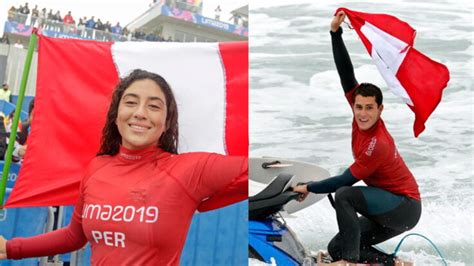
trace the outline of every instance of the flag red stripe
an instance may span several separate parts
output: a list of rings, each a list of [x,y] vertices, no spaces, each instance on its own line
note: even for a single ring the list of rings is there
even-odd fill
[[[39,49],[37,90],[34,115],[30,136],[28,140],[28,152],[24,161],[16,184],[6,204],[7,207],[19,207],[75,204],[77,199],[79,182],[85,167],[98,150],[101,133],[112,92],[118,81],[118,76],[110,51],[111,43],[76,40],[75,41],[39,36]],[[46,149],[55,149],[54,153],[43,151]],[[87,90],[83,88],[94,88],[94,90]]]
[[[416,138],[425,128],[425,123],[431,114],[435,109],[441,100],[444,87],[445,89],[450,78],[447,67],[432,60],[415,49],[411,48],[408,52],[396,75],[406,90],[412,101],[414,106],[408,105],[415,114],[414,133]]]
[[[226,82],[226,129],[225,127],[227,154],[231,155],[248,156],[248,148],[249,144],[248,133],[248,50],[248,42],[230,42],[226,43],[220,43],[219,47],[223,64],[225,68]]]
[[[370,47],[371,45],[360,32],[360,28],[367,22],[376,26],[383,31],[410,45],[408,46],[413,46],[416,31],[407,23],[393,16],[385,14],[376,14],[366,13],[350,10],[346,8],[339,8],[336,13],[341,10],[347,14],[352,26],[363,40],[365,39],[364,43],[368,49],[367,43]],[[369,53],[371,52],[369,49]]]

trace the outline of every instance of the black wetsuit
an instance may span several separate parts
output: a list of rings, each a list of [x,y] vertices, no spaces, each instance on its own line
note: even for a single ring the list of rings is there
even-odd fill
[[[383,242],[412,228],[416,225],[421,215],[421,201],[404,195],[398,195],[374,186],[351,186],[359,181],[348,168],[343,174],[321,181],[308,183],[308,191],[315,193],[327,193],[336,192],[335,201],[339,232],[331,241],[328,246],[328,251],[334,260],[345,260],[353,262],[383,263],[388,266],[394,264],[394,256],[375,249],[373,245]],[[331,32],[332,46],[334,58],[344,92],[348,93],[358,85],[349,55],[342,39],[342,30],[340,27],[336,33]]]

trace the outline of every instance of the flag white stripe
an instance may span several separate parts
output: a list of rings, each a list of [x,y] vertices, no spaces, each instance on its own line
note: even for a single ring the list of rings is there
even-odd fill
[[[205,151],[225,154],[225,92],[226,88],[225,77],[217,43],[162,43],[158,44],[149,42],[119,42],[112,45],[112,54],[120,76],[124,76],[134,69],[138,68],[159,74],[166,79],[172,88],[177,101],[179,113],[179,125],[180,135],[179,152],[200,151]]]
[[[361,31],[370,42],[372,46],[371,56],[374,62],[390,90],[407,104],[413,106],[413,102],[403,86],[397,78],[396,75],[401,64],[402,64],[409,49],[405,49],[408,45],[408,44],[385,32],[373,25],[365,21],[365,24],[361,27]]]

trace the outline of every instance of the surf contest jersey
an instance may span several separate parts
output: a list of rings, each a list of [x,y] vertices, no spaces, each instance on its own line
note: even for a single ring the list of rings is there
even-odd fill
[[[16,238],[7,242],[7,257],[15,259],[64,253],[80,248],[88,241],[92,247],[91,265],[178,265],[181,253],[193,215],[196,210],[205,211],[228,205],[246,199],[248,195],[248,162],[246,157],[234,157],[208,153],[189,153],[174,155],[155,147],[142,151],[131,151],[122,147],[116,156],[97,156],[89,165],[80,186],[80,194],[70,225],[65,228],[32,238]]]
[[[362,180],[369,186],[377,187],[399,195],[404,195],[417,200],[421,199],[416,180],[406,165],[398,151],[392,137],[386,128],[382,118],[379,118],[373,127],[364,131],[359,129],[354,117],[353,119],[352,126],[352,148],[353,156],[355,160],[349,168],[353,176],[360,180]],[[352,108],[353,93],[357,87],[345,94],[347,100]]]

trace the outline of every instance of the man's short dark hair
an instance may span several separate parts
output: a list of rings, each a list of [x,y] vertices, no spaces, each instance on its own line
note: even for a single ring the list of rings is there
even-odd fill
[[[378,106],[382,105],[383,101],[383,96],[381,90],[376,86],[370,83],[361,83],[355,90],[353,96],[353,102],[355,102],[355,98],[358,94],[364,97],[375,97],[376,102]]]

